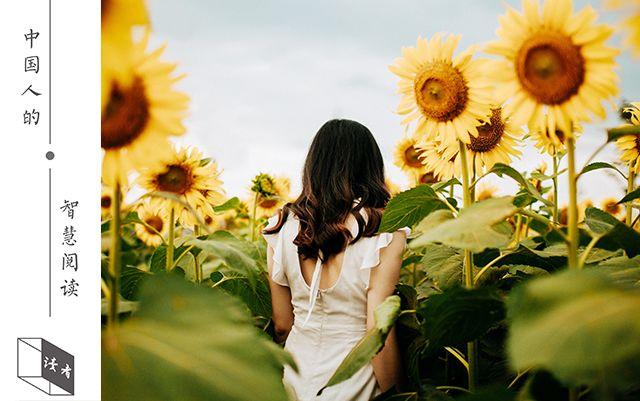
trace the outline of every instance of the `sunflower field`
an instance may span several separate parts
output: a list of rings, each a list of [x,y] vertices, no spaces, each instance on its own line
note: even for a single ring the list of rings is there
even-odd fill
[[[395,324],[402,352],[405,381],[402,386],[379,396],[377,400],[595,401],[640,400],[640,188],[636,187],[640,166],[640,102],[620,102],[616,58],[624,50],[640,57],[640,2],[636,0],[605,0],[604,10],[622,16],[616,27],[600,23],[593,7],[574,9],[572,0],[523,0],[520,9],[508,7],[496,22],[496,40],[459,50],[460,35],[439,33],[402,48],[399,58],[390,61],[389,72],[397,77],[398,114],[405,131],[392,158],[412,182],[405,190],[388,181],[393,196],[386,208],[379,232],[391,232],[406,226],[412,228],[396,293],[376,309],[376,324],[340,365],[327,386],[346,380],[376,355]],[[189,107],[189,97],[175,88],[177,65],[163,59],[164,47],[151,48],[148,12],[142,0],[102,0],[102,198],[102,391],[104,400],[195,400],[289,400],[281,380],[283,364],[296,365],[290,356],[274,341],[265,244],[260,234],[265,222],[292,197],[289,178],[260,172],[248,185],[250,196],[226,194],[217,163],[194,147],[177,147],[171,139],[185,133],[183,122]],[[607,170],[627,188],[625,196],[596,205],[578,197],[577,186],[596,170]],[[601,144],[582,166],[576,163],[575,148],[586,125],[617,112],[621,124],[602,132]],[[539,152],[540,166],[533,171],[519,171],[511,167],[525,141],[531,141]],[[515,192],[500,195],[483,179],[492,176],[516,185]],[[609,163],[597,158],[606,146],[618,147],[620,159]],[[623,50],[607,43],[616,30],[625,37]],[[559,202],[559,190],[569,190],[566,205]],[[143,193],[131,201],[133,189]]]

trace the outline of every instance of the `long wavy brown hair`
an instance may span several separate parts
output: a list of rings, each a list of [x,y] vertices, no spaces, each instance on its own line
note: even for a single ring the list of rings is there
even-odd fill
[[[266,235],[279,232],[291,211],[300,221],[300,229],[294,241],[302,258],[320,258],[324,261],[344,250],[348,244],[354,243],[361,238],[375,235],[379,227],[383,210],[391,196],[385,184],[383,159],[379,147],[369,129],[357,122],[344,119],[335,119],[327,122],[321,127],[315,136],[308,152],[303,171],[301,195],[293,202],[287,203],[280,212],[277,224],[263,231]],[[354,217],[358,225],[358,233],[354,238],[345,224],[349,215]],[[362,210],[367,218],[363,218]]]

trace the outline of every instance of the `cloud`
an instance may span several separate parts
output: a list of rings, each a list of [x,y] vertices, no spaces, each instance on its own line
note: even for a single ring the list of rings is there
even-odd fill
[[[296,190],[305,154],[312,137],[325,120],[336,117],[352,118],[366,124],[375,135],[382,149],[389,175],[395,182],[405,182],[403,175],[392,163],[393,144],[403,135],[399,117],[393,113],[398,101],[395,91],[395,78],[386,68],[399,55],[401,46],[414,44],[418,35],[428,36],[438,31],[449,31],[463,34],[461,48],[491,39],[497,24],[497,16],[505,11],[501,1],[453,0],[400,0],[392,3],[384,0],[336,0],[310,1],[288,0],[254,1],[224,1],[194,0],[179,2],[152,0],[150,6],[156,43],[169,42],[166,59],[179,61],[179,70],[189,75],[180,85],[192,98],[191,115],[187,122],[189,133],[178,142],[198,146],[208,155],[217,159],[224,171],[225,186],[231,195],[245,195],[251,178],[260,171],[289,175]],[[579,143],[578,160],[582,160],[604,140],[603,127],[616,124],[613,112],[611,119],[604,124],[589,126]],[[640,83],[631,60],[625,55],[620,58],[624,85],[623,97],[639,96]],[[603,173],[596,172],[588,182],[598,181],[599,185],[583,186],[584,196],[599,198],[603,192],[619,192],[619,186]],[[529,143],[522,160],[513,164],[516,168],[533,169],[542,159]],[[576,7],[584,5],[586,1],[576,1]],[[615,20],[616,15],[608,15],[607,20]],[[613,149],[605,154],[615,157]]]

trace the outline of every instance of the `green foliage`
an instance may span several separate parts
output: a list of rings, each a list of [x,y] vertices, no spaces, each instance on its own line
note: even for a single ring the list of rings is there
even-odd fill
[[[546,369],[566,385],[591,385],[613,390],[624,390],[630,384],[635,382],[640,374],[640,321],[640,293],[616,285],[604,276],[586,271],[567,271],[532,281],[512,291],[508,303],[508,315],[511,323],[508,343],[508,351],[513,368],[519,371],[531,368]]]
[[[479,338],[488,332],[493,327],[497,326],[504,318],[505,313],[503,302],[494,290],[488,287],[473,289],[468,289],[456,287],[447,290],[440,294],[432,295],[419,305],[417,312],[422,319],[421,325],[423,335],[428,341],[427,352],[433,352],[444,346],[456,346]]]
[[[439,243],[458,248],[470,250],[476,252],[480,252],[487,248],[496,248],[504,246],[509,242],[510,236],[502,230],[497,230],[495,226],[514,214],[518,209],[513,204],[513,198],[509,197],[493,198],[482,201],[462,210],[456,219],[447,211],[442,211],[428,215],[419,225],[417,230],[423,233],[409,244],[414,248],[421,247],[430,243]]]
[[[213,208],[215,213],[222,213],[229,210],[233,210],[239,207],[241,203],[238,197],[233,197],[222,204]]]
[[[400,193],[390,200],[385,210],[379,230],[381,232],[392,232],[403,227],[410,227],[419,222],[434,211],[447,208],[446,204],[438,198],[437,193],[428,185],[424,184]]]
[[[266,260],[261,258],[260,252],[255,244],[238,238],[226,231],[218,231],[203,238],[203,237],[192,239],[186,242],[185,246],[193,245],[206,253],[210,254],[223,260],[228,267],[239,275],[245,277],[249,285],[253,288],[256,286],[261,274],[266,268],[265,266]]]
[[[605,249],[623,249],[631,258],[640,254],[640,233],[616,219],[616,218],[605,212],[596,208],[587,208],[585,215],[585,222],[591,230],[602,237],[598,244]]]
[[[505,175],[511,178],[515,181],[527,192],[536,199],[546,205],[551,207],[552,203],[550,201],[543,197],[533,184],[528,180],[519,172],[513,168],[505,164],[501,163],[496,163],[489,172],[495,174],[500,177]]]
[[[638,188],[633,191],[630,192],[626,195],[618,202],[619,204],[631,202],[632,201],[640,198],[640,188]]]
[[[221,292],[195,286],[175,277],[161,275],[148,280],[141,293],[140,308],[136,315],[114,330],[103,332],[102,361],[102,399],[113,401],[172,401],[176,400],[191,401],[213,399],[236,401],[286,401],[287,397],[280,378],[283,361],[292,364],[289,356],[253,327],[250,318],[239,306],[238,302]]]
[[[424,255],[420,264],[421,269],[425,272],[427,277],[431,279],[440,289],[444,289],[460,285],[462,276],[462,272],[463,256],[461,252],[455,248],[444,245],[428,244],[423,249]]]

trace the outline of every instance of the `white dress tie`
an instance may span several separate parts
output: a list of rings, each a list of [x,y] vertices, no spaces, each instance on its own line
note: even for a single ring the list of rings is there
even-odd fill
[[[320,279],[322,268],[322,262],[319,256],[315,265],[311,283],[310,288],[309,300],[308,307],[308,312],[306,317],[302,325],[304,327],[309,320],[312,314],[313,309],[315,306],[319,290],[320,283]]]

